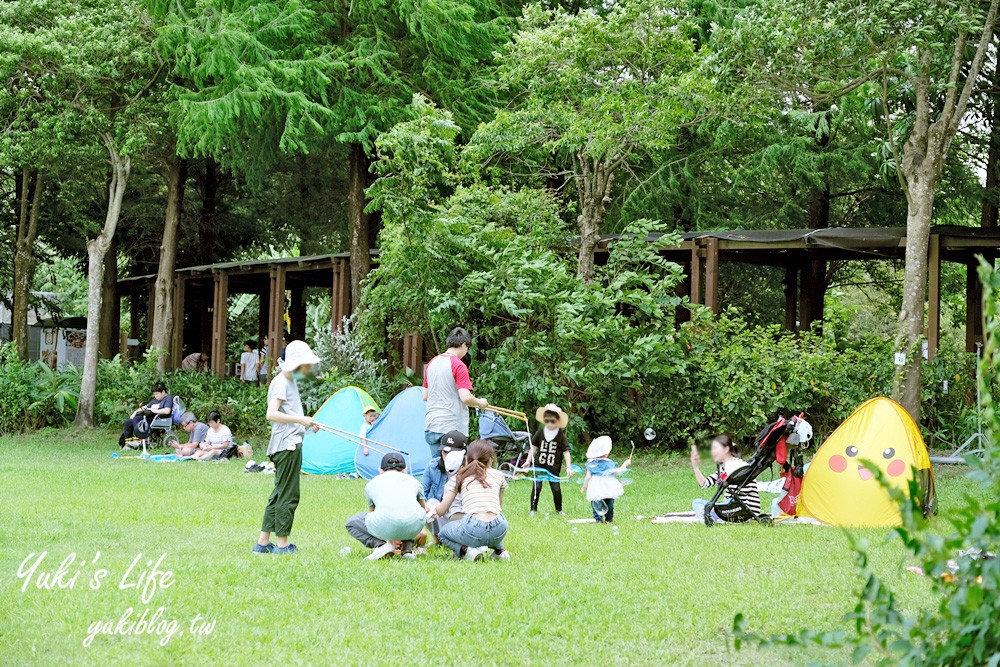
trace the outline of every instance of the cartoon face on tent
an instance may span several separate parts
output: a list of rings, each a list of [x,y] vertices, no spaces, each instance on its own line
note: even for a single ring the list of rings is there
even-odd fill
[[[326,431],[313,432],[308,429],[304,437],[302,471],[312,474],[336,474],[355,473],[354,457],[358,439],[351,439]],[[327,399],[314,416],[317,422],[334,427],[349,434],[359,434],[365,422],[364,415],[366,411],[373,408],[378,412],[378,406],[374,399],[362,389],[352,386],[348,386],[341,389]]]
[[[422,397],[422,390],[418,387],[410,387],[399,393],[388,403],[378,420],[372,425],[367,434],[368,454],[365,454],[365,448],[360,446],[355,448],[354,464],[359,475],[367,479],[371,479],[378,474],[382,456],[391,451],[400,451],[407,462],[407,472],[416,477],[421,477],[431,458],[431,450],[426,441],[424,432],[426,405]]]
[[[902,406],[886,398],[876,398],[866,402],[843,422],[818,450],[804,478],[798,507],[800,516],[809,516],[828,524],[850,526],[883,526],[900,525],[901,519],[898,506],[862,461],[869,462],[882,471],[890,486],[905,490],[916,474],[922,490],[921,502],[926,514],[934,510],[934,482],[927,451],[918,427]]]

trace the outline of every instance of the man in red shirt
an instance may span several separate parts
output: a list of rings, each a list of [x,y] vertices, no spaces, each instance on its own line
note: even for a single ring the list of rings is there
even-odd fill
[[[428,362],[424,370],[423,397],[426,402],[425,438],[432,451],[432,458],[438,456],[441,439],[445,434],[456,430],[467,436],[469,431],[469,407],[484,408],[489,405],[488,401],[474,396],[468,368],[462,359],[467,354],[471,336],[464,328],[458,327],[450,332],[446,341],[448,349]]]

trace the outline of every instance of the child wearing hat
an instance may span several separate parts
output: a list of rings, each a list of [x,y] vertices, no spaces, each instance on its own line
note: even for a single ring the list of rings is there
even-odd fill
[[[402,558],[415,559],[413,551],[414,542],[423,530],[427,511],[421,483],[406,473],[406,464],[402,454],[391,452],[384,455],[381,462],[379,474],[365,485],[365,493],[369,506],[369,511],[354,515],[347,521],[345,528],[354,538],[373,550],[366,560],[377,560],[395,554],[398,541]]]
[[[304,341],[292,341],[286,349],[285,359],[279,363],[280,371],[269,384],[266,418],[271,422],[271,434],[266,453],[275,467],[275,484],[267,504],[258,541],[253,548],[253,553],[293,554],[297,550],[289,538],[300,494],[299,482],[302,459],[301,445],[306,428],[318,429],[316,422],[304,413],[296,381],[303,379],[320,360]],[[270,543],[271,532],[276,534],[276,543]]]
[[[573,473],[571,461],[570,447],[564,430],[568,424],[568,416],[558,405],[551,403],[537,409],[535,419],[543,425],[532,437],[526,466],[540,468],[547,474],[556,512],[563,516],[561,484],[556,478],[561,476],[564,460],[570,477]],[[535,478],[530,503],[530,515],[536,515],[544,480]]]
[[[630,465],[631,459],[626,459],[620,467],[608,457],[614,444],[609,436],[600,436],[592,441],[587,452],[586,476],[583,485],[582,492],[591,503],[594,518],[597,523],[613,523],[615,500],[624,494],[624,488],[618,477],[624,473]]]

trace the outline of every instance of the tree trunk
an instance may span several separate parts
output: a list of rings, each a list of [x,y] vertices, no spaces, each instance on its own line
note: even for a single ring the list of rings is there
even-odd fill
[[[364,210],[366,200],[365,191],[370,164],[370,161],[361,144],[351,144],[349,158],[348,217],[351,231],[350,242],[351,304],[352,309],[357,309],[361,300],[363,289],[362,283],[370,271],[371,265],[369,231],[369,216]]]
[[[176,155],[170,164],[167,176],[167,191],[166,208],[157,275],[154,286],[155,302],[152,327],[152,348],[169,352],[172,348],[173,328],[184,324],[174,322],[174,296],[173,291],[177,249],[177,240],[183,202],[184,186],[186,178],[186,162]],[[165,372],[170,361],[169,354],[158,357],[157,367],[160,372]]]
[[[929,241],[936,187],[940,172],[933,164],[937,161],[928,154],[921,162],[922,167],[907,175],[908,188],[907,229],[902,305],[896,342],[896,351],[905,355],[903,363],[898,363],[893,396],[919,424],[920,417],[921,371],[928,264],[927,260]]]
[[[816,330],[820,332],[823,318],[825,293],[827,288],[827,265],[825,260],[811,260],[806,262],[801,273],[799,327],[801,331],[811,331],[815,323],[820,323]],[[808,229],[821,229],[829,227],[830,211],[830,192],[828,187],[815,190],[811,195],[808,210]]]
[[[12,337],[15,342],[19,358],[23,361],[27,361],[29,357],[28,311],[31,291],[35,270],[35,243],[37,234],[42,192],[44,185],[42,173],[36,172],[33,193],[31,189],[31,179],[29,169],[23,169],[17,234],[14,261],[14,276],[12,298]],[[28,202],[30,198],[31,203],[29,208]]]
[[[579,153],[576,157],[576,170],[575,177],[580,205],[580,212],[577,219],[580,236],[580,246],[578,260],[578,276],[587,283],[592,282],[595,273],[594,250],[600,239],[601,228],[606,214],[606,205],[611,199],[611,192],[614,179],[614,162],[607,160],[593,160]]]
[[[98,353],[100,359],[111,359],[114,355],[113,350],[119,333],[120,321],[120,309],[117,300],[117,281],[118,275],[117,252],[117,238],[112,238],[111,243],[105,256],[102,289],[102,302],[100,324],[99,347]]]
[[[995,228],[998,223],[998,200],[1000,196],[1000,141],[1000,59],[998,57],[994,72],[990,101],[992,105],[991,124],[984,194],[981,212],[981,228]]]
[[[105,223],[99,235],[87,242],[88,262],[88,295],[86,341],[80,394],[75,422],[77,427],[92,427],[94,422],[94,410],[96,398],[102,292],[105,257],[111,247],[119,219],[131,165],[130,157],[124,157],[119,154],[110,135],[102,138],[108,151],[113,173],[109,187],[109,197]]]

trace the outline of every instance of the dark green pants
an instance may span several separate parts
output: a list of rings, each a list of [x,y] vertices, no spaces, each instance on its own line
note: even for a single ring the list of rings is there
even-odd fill
[[[275,466],[275,484],[264,513],[262,531],[276,534],[279,538],[290,535],[294,518],[294,514],[300,499],[300,475],[302,459],[302,446],[300,442],[293,451],[279,451],[270,457]]]

